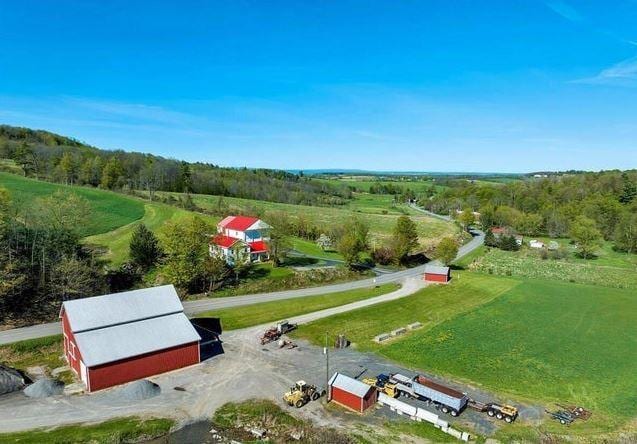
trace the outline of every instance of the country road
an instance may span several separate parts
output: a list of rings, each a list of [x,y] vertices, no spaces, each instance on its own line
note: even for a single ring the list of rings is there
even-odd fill
[[[258,303],[313,296],[369,287],[380,284],[402,282],[407,278],[423,274],[425,265],[421,265],[410,269],[389,273],[382,274],[374,278],[316,287],[267,293],[262,293],[239,296],[188,301],[183,302],[185,313],[190,316],[213,310],[243,306]],[[61,334],[61,327],[59,322],[55,322],[26,327],[0,331],[0,345],[31,339],[59,334]],[[468,254],[484,243],[484,232],[477,230],[471,230],[474,239],[460,247],[456,260]],[[428,215],[434,214],[415,206],[411,207]],[[442,219],[446,217],[437,215]]]

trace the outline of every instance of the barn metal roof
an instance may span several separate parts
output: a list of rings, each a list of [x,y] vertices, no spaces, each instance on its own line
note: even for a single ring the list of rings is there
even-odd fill
[[[340,389],[353,394],[359,397],[364,397],[372,387],[362,382],[348,376],[336,372],[329,381],[329,385]]]
[[[141,321],[81,332],[74,335],[84,363],[88,368],[178,346],[199,341],[200,337],[184,313],[179,313]]]
[[[63,309],[66,313],[70,324],[71,330],[75,333],[118,325],[161,316],[183,312],[183,308],[175,289],[172,285],[155,287],[69,301],[63,302]]]
[[[449,267],[443,266],[430,265],[426,265],[425,268],[425,273],[435,274],[442,275],[447,275],[449,272]]]

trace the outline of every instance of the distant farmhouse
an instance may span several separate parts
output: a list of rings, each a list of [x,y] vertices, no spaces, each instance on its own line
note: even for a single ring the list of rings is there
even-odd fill
[[[217,225],[217,234],[212,238],[209,249],[211,256],[223,257],[230,266],[239,261],[250,263],[263,261],[269,258],[267,242],[270,240],[269,234],[271,226],[257,218],[244,216],[228,216]]]
[[[515,233],[514,230],[509,227],[492,227],[491,231],[497,240],[504,236],[512,236],[515,238],[517,245],[521,246],[523,243],[523,236]]]

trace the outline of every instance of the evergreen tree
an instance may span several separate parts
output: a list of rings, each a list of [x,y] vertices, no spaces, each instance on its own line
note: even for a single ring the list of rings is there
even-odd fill
[[[624,204],[628,204],[632,202],[637,196],[637,185],[630,179],[626,173],[622,173],[622,179],[624,183],[623,189],[622,193],[619,198],[619,201]]]
[[[162,256],[162,250],[159,243],[159,240],[152,231],[151,231],[143,224],[138,224],[132,235],[129,247],[129,256],[132,263],[140,267],[144,270],[147,270],[154,266]]]
[[[484,243],[486,246],[493,247],[497,247],[498,245],[498,241],[490,228],[485,233]]]

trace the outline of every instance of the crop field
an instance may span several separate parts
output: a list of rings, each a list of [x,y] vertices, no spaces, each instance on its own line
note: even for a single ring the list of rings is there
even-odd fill
[[[453,284],[444,287],[428,288],[413,296],[349,313],[347,317],[335,316],[309,324],[295,334],[320,344],[323,332],[344,333],[358,349],[374,351],[403,365],[447,377],[518,399],[549,405],[556,402],[582,405],[594,411],[593,422],[574,425],[569,430],[580,435],[613,430],[637,415],[637,308],[634,291],[589,285],[492,276],[464,272]],[[370,340],[374,335],[418,320],[425,324],[423,328],[384,345],[375,344]],[[548,427],[555,432],[560,431],[559,424],[549,422]]]
[[[620,288],[628,288],[637,289],[637,267],[629,262],[634,256],[612,252],[615,255],[623,255],[623,260],[617,257],[607,258],[605,262],[621,263],[622,266],[612,266],[600,265],[605,259],[585,261],[542,259],[532,254],[523,254],[523,252],[510,252],[493,249],[469,266],[470,270],[504,276],[513,276],[571,282]]]
[[[376,214],[352,211],[346,208],[322,207],[297,205],[224,197],[223,200],[230,206],[230,212],[253,212],[282,211],[288,213],[292,218],[301,213],[315,223],[321,225],[328,226],[341,223],[354,216],[358,216],[369,224],[372,241],[383,242],[390,237],[399,214]],[[452,224],[422,215],[412,215],[412,218],[417,225],[421,244],[425,249],[436,243],[439,238],[448,235],[458,234],[458,228]],[[211,209],[215,207],[220,197],[205,195],[192,195],[194,203],[204,209]]]
[[[107,191],[84,187],[68,186],[29,179],[12,174],[0,172],[0,186],[9,190],[13,201],[19,205],[26,205],[35,199],[47,197],[58,191],[74,193],[88,200],[92,213],[88,219],[88,224],[84,234],[88,236],[107,232],[140,219],[144,216],[144,204],[140,200]]]
[[[316,180],[331,184],[339,183],[345,186],[355,187],[357,191],[368,193],[372,185],[390,185],[403,188],[405,190],[409,189],[417,193],[430,189],[433,185],[438,192],[446,187],[438,185],[434,180],[402,180],[398,179],[394,180],[384,179],[375,179],[368,176],[339,176],[341,177],[329,178],[316,178]]]

